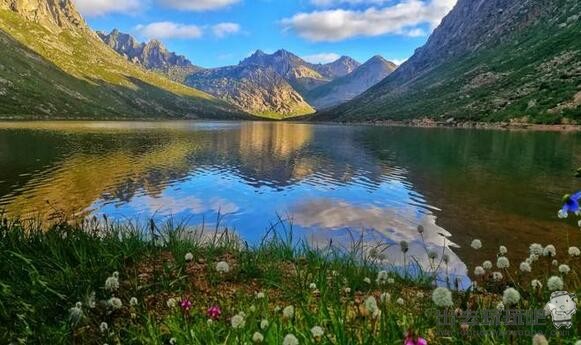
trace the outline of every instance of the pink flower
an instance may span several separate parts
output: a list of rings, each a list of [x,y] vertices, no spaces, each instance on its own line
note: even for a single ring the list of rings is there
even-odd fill
[[[185,312],[189,311],[192,307],[192,302],[187,298],[186,298],[181,301],[180,305],[183,311]]]
[[[208,309],[207,314],[210,319],[217,320],[221,315],[221,310],[219,306],[213,306]]]
[[[405,340],[404,341],[404,345],[428,345],[428,341],[423,338],[419,337],[414,337],[410,335],[409,336],[409,332]]]

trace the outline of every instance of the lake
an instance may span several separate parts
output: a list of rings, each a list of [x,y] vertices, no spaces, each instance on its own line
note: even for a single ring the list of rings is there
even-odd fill
[[[529,243],[555,244],[563,256],[568,246],[581,244],[581,233],[573,219],[561,220],[556,217],[562,196],[581,188],[581,180],[573,177],[574,170],[581,165],[581,133],[405,128],[266,122],[177,122],[0,122],[0,209],[10,216],[33,217],[49,220],[59,214],[76,215],[106,215],[121,221],[171,218],[193,225],[215,226],[219,216],[221,224],[235,229],[248,243],[257,243],[270,226],[282,218],[292,225],[295,236],[308,240],[312,245],[325,245],[332,239],[334,244],[348,247],[360,235],[370,243],[398,244],[402,239],[410,243],[410,254],[427,261],[425,248],[450,255],[449,271],[461,275],[484,260],[494,260],[499,245],[507,245],[514,266],[526,257]],[[397,261],[401,255],[397,244],[387,249],[388,259]],[[483,241],[484,249],[473,251],[469,244],[475,237]],[[417,231],[418,224],[425,228],[422,241]]]

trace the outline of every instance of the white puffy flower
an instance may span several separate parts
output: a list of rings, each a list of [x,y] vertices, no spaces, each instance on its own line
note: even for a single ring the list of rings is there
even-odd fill
[[[379,284],[383,284],[387,282],[388,276],[388,272],[386,271],[379,271],[377,277],[376,282]]]
[[[136,297],[131,297],[130,300],[130,305],[132,306],[136,306],[138,305],[138,301]]]
[[[87,299],[87,305],[92,309],[96,308],[96,294],[95,292],[91,292],[91,293]]]
[[[249,307],[250,312],[253,313],[256,311],[256,306],[252,305]]]
[[[116,310],[121,309],[123,305],[121,300],[120,299],[116,297],[113,297],[108,300],[108,304],[112,309]]]
[[[237,329],[243,328],[245,326],[246,322],[244,315],[245,314],[238,313],[240,314],[234,315],[231,319],[231,324],[232,328]]]
[[[519,292],[516,289],[512,288],[508,288],[504,291],[503,296],[503,303],[506,305],[513,305],[517,304],[520,300],[521,297]]]
[[[555,276],[553,276],[549,278],[547,282],[547,287],[548,287],[550,291],[555,291],[562,290],[564,285],[564,283],[561,277]]]
[[[313,290],[317,289],[317,287],[315,283],[311,283],[309,286],[310,289]]]
[[[255,343],[262,343],[264,340],[264,336],[259,332],[255,332],[252,337],[252,341]]]
[[[256,298],[259,299],[264,299],[266,297],[264,292],[259,292],[256,294]]]
[[[503,274],[500,272],[493,272],[492,275],[493,280],[498,281],[504,280],[503,279]]]
[[[230,267],[228,263],[224,261],[221,261],[216,264],[216,271],[220,273],[227,273],[230,271]]]
[[[558,218],[563,219],[567,218],[568,216],[568,212],[566,210],[560,209],[557,214]]]
[[[174,345],[177,344],[177,339],[175,337],[171,337],[169,341],[170,345]]]
[[[534,289],[540,289],[542,288],[542,284],[539,280],[535,279],[531,281],[531,287]]]
[[[560,264],[559,263],[555,258],[553,261],[552,259],[552,265],[556,267]]]
[[[416,293],[416,297],[419,299],[423,299],[425,296],[423,292],[420,291]]]
[[[351,292],[351,288],[348,287],[344,288],[345,295],[346,294],[350,294]]]
[[[556,250],[554,245],[548,244],[543,250],[543,256],[553,257],[556,256]]]
[[[370,296],[365,300],[364,304],[366,308],[370,313],[374,315],[378,312],[379,308],[378,308],[376,299],[372,296]]]
[[[400,299],[399,297],[396,301],[396,303],[400,305],[404,305],[405,303],[404,299],[400,297]]]
[[[84,313],[82,309],[82,304],[81,302],[77,302],[74,307],[70,308],[69,313],[69,318],[70,322],[74,325],[77,325],[82,319],[84,315]]]
[[[505,307],[503,302],[499,302],[496,307],[497,310],[504,310],[505,308]]]
[[[111,275],[113,276],[108,277],[105,282],[105,289],[109,291],[114,291],[118,290],[120,285],[119,282],[119,276],[118,272],[115,272]]]
[[[106,333],[108,330],[108,324],[106,322],[102,322],[99,327],[100,332],[102,333]]]
[[[294,316],[294,307],[291,305],[286,307],[283,310],[283,316],[288,319],[292,319]]]
[[[549,345],[548,341],[546,338],[543,334],[536,334],[532,339],[532,345]]]
[[[184,258],[186,262],[190,262],[192,261],[194,257],[192,253],[190,252],[189,252],[185,254]]]
[[[174,298],[170,298],[166,301],[166,305],[170,308],[175,308],[177,305],[177,300]]]
[[[432,299],[435,304],[440,307],[449,307],[453,305],[452,296],[452,295],[451,291],[446,288],[442,287],[438,287],[433,291],[432,295]]]
[[[474,239],[471,243],[471,247],[476,250],[477,250],[482,248],[482,244],[481,240],[478,239]]]
[[[581,254],[581,250],[577,247],[573,246],[568,249],[568,254],[572,257],[579,257]]]
[[[320,338],[324,336],[324,331],[322,327],[318,326],[313,326],[315,327],[311,328],[311,333],[314,339]]]
[[[213,319],[207,319],[207,325],[210,327],[213,325],[214,321]]]
[[[497,258],[497,267],[501,269],[505,269],[509,267],[510,265],[510,263],[507,257],[501,256]]]
[[[561,264],[558,268],[559,272],[563,274],[568,274],[570,271],[571,270],[569,266],[565,264]]]
[[[530,263],[526,262],[521,262],[519,267],[522,272],[531,272],[532,270]]]
[[[489,270],[493,268],[493,265],[491,261],[487,260],[483,262],[482,266],[484,269]]]
[[[391,298],[391,295],[387,292],[385,292],[380,295],[380,299],[382,303],[386,303],[390,302]]]
[[[581,340],[579,340],[575,342],[575,345],[581,345]]]
[[[371,284],[371,279],[367,277],[366,277],[362,280],[367,284]]]
[[[265,319],[263,319],[260,324],[260,328],[263,330],[266,330],[269,326],[269,321]]]
[[[508,252],[508,250],[506,246],[502,245],[499,247],[499,251],[500,255],[506,255]]]
[[[485,271],[483,267],[481,266],[476,266],[474,270],[474,275],[477,276],[481,276],[485,274]]]
[[[293,334],[287,334],[284,339],[283,341],[283,345],[299,345],[299,341],[298,340]]]
[[[387,281],[387,283],[391,285],[395,283],[395,279],[393,278],[388,278]]]
[[[529,246],[529,253],[532,255],[540,256],[543,255],[543,249],[544,249],[542,245],[537,243],[534,243]]]

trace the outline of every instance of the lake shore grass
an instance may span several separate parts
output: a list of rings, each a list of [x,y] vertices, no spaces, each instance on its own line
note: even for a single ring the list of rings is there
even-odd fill
[[[525,260],[532,269],[517,265],[504,267],[502,247],[492,267],[473,267],[475,286],[458,292],[450,280],[436,288],[438,272],[420,266],[411,256],[405,268],[388,265],[381,244],[371,248],[355,238],[348,251],[331,245],[316,249],[292,236],[292,231],[281,222],[273,227],[259,244],[251,246],[226,229],[197,230],[175,222],[116,223],[95,218],[76,223],[62,221],[51,225],[3,218],[0,222],[0,339],[9,344],[282,344],[530,344],[535,334],[544,334],[551,344],[577,344],[581,333],[581,317],[574,318],[572,328],[557,330],[544,315],[538,324],[514,325],[503,316],[510,310],[543,310],[554,289],[581,293],[578,249],[559,248],[559,259],[569,270],[553,264],[556,256],[551,247],[531,247],[531,256]],[[475,325],[468,317],[484,311],[497,312],[503,317],[489,325],[477,321]],[[425,252],[443,268],[447,262],[446,255]],[[402,255],[406,254],[406,243],[400,243]],[[419,227],[418,238],[423,238]]]

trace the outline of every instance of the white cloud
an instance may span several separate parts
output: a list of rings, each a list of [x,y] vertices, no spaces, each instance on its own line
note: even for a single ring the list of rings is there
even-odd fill
[[[158,0],[162,5],[176,9],[180,10],[193,11],[201,11],[214,10],[229,6],[236,3],[241,0]]]
[[[132,13],[137,11],[143,8],[145,2],[138,0],[73,0],[78,10],[85,16],[98,16],[113,12]]]
[[[321,54],[316,54],[304,56],[302,56],[302,59],[310,63],[316,64],[320,63],[324,64],[333,62],[339,59],[341,55],[334,53],[319,53]]]
[[[372,5],[381,5],[388,2],[390,2],[393,0],[310,0],[311,4],[321,7],[330,7],[339,5],[343,4],[354,5],[365,5],[363,4]]]
[[[307,13],[299,13],[290,18],[283,19],[282,23],[285,30],[292,30],[302,37],[312,41],[338,41],[358,36],[377,36],[385,34],[414,35],[419,34],[417,26],[423,24],[428,24],[434,29],[441,20],[454,6],[457,0],[405,0],[395,5],[381,8],[372,7],[362,11],[341,9],[318,11]]]
[[[239,24],[235,23],[226,22],[224,23],[220,23],[212,26],[212,31],[215,36],[219,38],[222,38],[226,36],[235,34],[239,32],[241,28]]]
[[[408,60],[408,58],[403,58],[405,59],[388,59],[386,60],[390,61],[399,66],[404,63],[404,62]]]
[[[149,39],[164,39],[179,38],[183,39],[198,38],[203,35],[203,30],[199,27],[195,25],[188,25],[169,22],[156,22],[145,25],[139,25],[135,28],[137,32]]]

